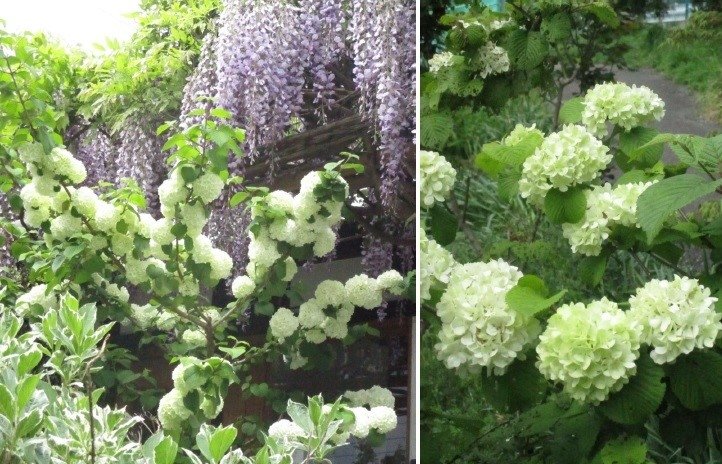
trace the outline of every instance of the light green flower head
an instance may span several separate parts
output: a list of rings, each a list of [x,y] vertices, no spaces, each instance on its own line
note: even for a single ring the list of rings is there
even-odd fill
[[[535,319],[526,317],[514,311],[507,306],[505,300],[506,293],[517,284],[523,273],[501,259],[487,263],[482,262],[459,265],[453,268],[448,285],[437,306],[437,314],[443,323],[439,332],[439,341],[435,346],[438,359],[442,360],[448,369],[456,369],[459,375],[478,374],[485,366],[489,373],[501,375],[515,359],[522,359],[522,350],[539,334],[539,322]]]
[[[636,360],[639,356],[639,329],[615,303],[604,298],[586,305],[579,303],[562,305],[553,316],[549,317],[547,329],[539,336],[540,342],[536,350],[539,356],[537,367],[544,376],[552,381],[562,383],[565,392],[578,401],[597,404],[607,399],[609,394],[620,390],[636,372]]]
[[[715,311],[716,298],[710,296],[710,290],[700,284],[697,280],[686,277],[675,276],[674,281],[654,280],[649,282],[630,298],[629,317],[642,327],[642,342],[653,347],[650,357],[658,364],[671,363],[681,354],[688,354],[695,348],[709,348],[713,346],[722,326],[720,322],[722,315]]]

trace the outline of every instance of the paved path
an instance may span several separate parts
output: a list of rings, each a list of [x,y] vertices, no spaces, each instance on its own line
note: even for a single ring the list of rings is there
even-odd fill
[[[658,94],[665,103],[666,113],[663,119],[657,124],[657,128],[660,132],[685,133],[706,136],[721,129],[714,124],[704,120],[700,106],[697,102],[693,93],[685,87],[674,82],[653,69],[641,69],[637,71],[617,70],[615,74],[617,80],[629,84],[644,85]]]

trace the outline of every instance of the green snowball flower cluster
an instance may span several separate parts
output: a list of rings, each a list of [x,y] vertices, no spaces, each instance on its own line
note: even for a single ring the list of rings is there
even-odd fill
[[[449,195],[455,182],[456,175],[456,171],[448,161],[437,152],[423,150],[419,152],[419,170],[420,176],[419,185],[420,199],[422,208],[429,208],[433,206],[435,202],[443,202]]]
[[[582,402],[597,404],[607,399],[609,394],[620,390],[636,372],[636,360],[639,356],[640,339],[638,334],[639,328],[615,303],[604,298],[586,305],[579,303],[561,305],[555,314],[549,318],[547,328],[539,337],[539,343],[536,349],[539,357],[537,368],[548,379],[562,384],[565,392],[573,398]]]
[[[589,90],[584,98],[584,109],[582,115],[582,122],[596,137],[603,137],[607,135],[606,121],[612,122],[628,131],[634,127],[642,125],[653,120],[659,121],[665,114],[664,103],[656,94],[647,87],[634,85],[631,87],[623,83],[602,83]]]
[[[462,376],[479,373],[484,366],[491,373],[501,375],[514,360],[521,357],[523,348],[539,334],[539,323],[536,319],[526,317],[510,309],[505,302],[506,293],[517,284],[523,273],[501,259],[487,263],[480,262],[454,266],[448,285],[437,306],[437,312],[442,324],[435,347],[439,359],[443,361],[448,368],[455,369]]]
[[[644,183],[640,182],[619,185],[613,188],[609,183],[602,186],[593,186],[591,190],[585,190],[587,205],[584,217],[577,223],[566,223],[562,224],[563,235],[569,242],[573,252],[596,257],[601,251],[603,243],[609,236],[614,226],[618,224],[629,227],[637,227],[636,206],[638,198],[649,186],[653,185],[656,181]]]
[[[428,63],[430,72],[434,73],[438,73],[442,68],[452,66],[454,63],[454,56],[451,52],[445,51],[436,54],[429,59]]]
[[[451,253],[441,246],[435,240],[427,238],[425,231],[419,229],[420,241],[419,252],[421,264],[419,270],[420,294],[422,301],[428,301],[431,297],[430,290],[434,287],[444,286],[448,284],[450,276],[456,263]]]
[[[674,281],[652,280],[639,289],[630,299],[629,318],[642,328],[641,342],[654,348],[649,356],[658,364],[672,363],[680,355],[689,353],[696,348],[709,348],[713,346],[722,326],[720,322],[722,314],[716,312],[715,305],[717,298],[710,296],[710,290],[700,284],[697,280],[686,277],[675,276]]]
[[[474,59],[483,65],[479,71],[481,78],[485,78],[490,75],[496,74],[500,74],[509,70],[510,64],[508,55],[505,49],[496,45],[492,42],[488,42],[478,50],[478,56]]]
[[[600,171],[604,169],[612,159],[609,149],[583,127],[579,125],[565,125],[561,130],[546,137],[536,151],[524,161],[521,178],[519,182],[519,192],[523,198],[528,198],[531,203],[541,207],[547,192],[553,188],[564,192],[573,186],[589,182],[598,177]]]

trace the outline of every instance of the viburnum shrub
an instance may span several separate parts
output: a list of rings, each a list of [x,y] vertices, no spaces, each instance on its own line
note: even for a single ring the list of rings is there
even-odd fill
[[[195,110],[200,121],[168,136],[170,173],[158,190],[161,216],[156,218],[145,211],[145,193],[132,180],[119,187],[80,186],[87,176],[85,165],[63,146],[61,137],[54,132],[55,114],[42,106],[41,89],[31,83],[22,61],[4,46],[0,50],[3,84],[0,103],[12,110],[0,119],[0,155],[3,159],[2,184],[19,219],[2,218],[2,227],[9,237],[11,252],[21,265],[22,283],[3,278],[0,300],[0,462],[89,463],[290,463],[300,451],[306,462],[321,461],[352,436],[378,442],[397,425],[392,393],[379,387],[348,393],[330,404],[319,395],[308,398],[306,405],[288,399],[285,410],[287,417],[271,425],[254,454],[245,455],[237,443],[235,426],[214,427],[231,384],[242,384],[240,374],[253,357],[280,357],[294,369],[315,366],[315,346],[333,338],[348,344],[371,330],[368,326],[348,328],[355,309],[373,310],[389,296],[406,294],[410,282],[393,269],[373,278],[362,273],[343,282],[328,280],[319,284],[312,299],[277,308],[274,298],[291,295],[291,281],[298,271],[298,264],[333,251],[349,190],[341,170],[361,170],[351,156],[305,175],[297,194],[247,186],[228,172],[229,155],[240,156],[245,132],[226,123],[230,113],[222,109]],[[93,380],[107,358],[109,333],[118,324],[132,331],[162,333],[172,344],[177,363],[172,375],[173,389],[161,398],[157,408],[157,424],[108,405]],[[210,206],[230,183],[242,186],[230,203],[247,202],[251,214],[249,258],[245,273],[231,282],[233,300],[224,307],[213,306],[207,295],[232,273],[233,260],[203,233],[212,211]],[[228,321],[239,317],[249,308],[271,320],[265,345],[252,348],[228,335]],[[143,442],[138,438],[141,422],[153,434]],[[174,124],[166,124],[158,132],[176,130]]]
[[[649,280],[626,299],[613,300],[606,297],[590,301],[567,301],[565,290],[552,294],[540,278],[500,259],[460,264],[446,248],[456,236],[456,221],[437,220],[455,181],[453,170],[439,153],[428,154],[420,170],[422,209],[420,286],[427,324],[436,335],[435,354],[450,369],[481,384],[489,402],[506,419],[499,426],[516,422],[520,436],[539,444],[535,456],[554,463],[647,462],[648,440],[644,424],[658,424],[663,433],[673,433],[679,421],[696,429],[719,426],[712,418],[722,405],[721,279],[722,209],[717,195],[722,192],[722,136],[708,137],[659,133],[646,125],[664,117],[664,102],[650,89],[606,82],[565,103],[560,112],[562,127],[546,135],[534,127],[518,126],[500,141],[485,144],[474,162],[497,182],[507,198],[519,195],[561,229],[579,263],[574,266],[588,286],[603,284],[608,260],[630,255]],[[655,277],[644,263],[655,261],[675,275],[667,279]],[[679,161],[674,165],[662,159],[664,144],[669,145]],[[700,265],[685,264],[684,254],[698,255]],[[678,440],[679,446],[697,446],[693,437]]]

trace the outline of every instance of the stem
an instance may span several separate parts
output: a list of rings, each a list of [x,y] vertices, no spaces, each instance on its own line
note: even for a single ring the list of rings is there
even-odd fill
[[[651,272],[650,271],[647,267],[641,260],[638,255],[635,251],[630,251],[630,254],[636,263],[641,267],[645,274],[647,278],[651,278],[652,276]]]
[[[452,190],[448,203],[449,208],[459,220],[458,224],[459,228],[463,231],[473,249],[479,256],[483,256],[483,246],[479,243],[478,239],[474,236],[472,231],[469,228],[466,222],[462,222],[461,219],[462,216],[455,198],[455,195]]]
[[[84,375],[86,394],[88,398],[89,416],[90,446],[90,459],[89,464],[95,464],[96,457],[95,442],[95,430],[94,432],[95,422],[93,412],[92,385],[92,380],[90,373],[92,366],[105,352],[107,342],[110,336],[111,335],[106,335],[106,336],[99,351],[95,357],[89,361],[85,370]]]

